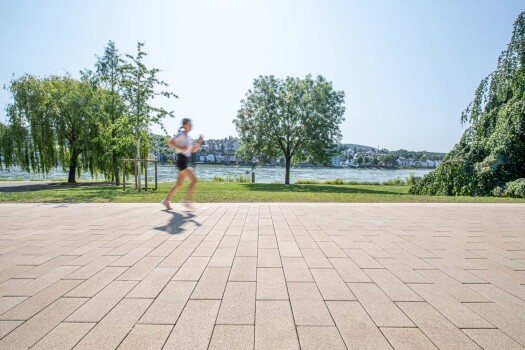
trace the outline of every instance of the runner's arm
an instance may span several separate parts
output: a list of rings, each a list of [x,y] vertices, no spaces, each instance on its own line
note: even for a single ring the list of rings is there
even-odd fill
[[[193,146],[192,149],[192,153],[193,153],[197,152],[200,148],[203,142],[203,139],[201,135],[198,140],[198,144]]]
[[[168,146],[169,147],[179,152],[182,152],[187,150],[188,148],[188,146],[183,147],[179,147],[176,145],[175,138],[174,140],[173,138],[169,140],[167,144]]]

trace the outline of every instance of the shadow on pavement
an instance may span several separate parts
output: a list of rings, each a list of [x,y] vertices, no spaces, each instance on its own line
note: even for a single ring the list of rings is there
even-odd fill
[[[187,223],[191,222],[198,226],[202,225],[193,219],[197,216],[190,212],[185,215],[171,210],[162,210],[165,212],[172,215],[168,223],[164,226],[154,227],[154,229],[165,232],[171,234],[178,234],[183,231],[182,226]]]

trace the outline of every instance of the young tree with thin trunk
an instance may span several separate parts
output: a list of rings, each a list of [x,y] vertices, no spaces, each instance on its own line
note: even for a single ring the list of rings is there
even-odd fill
[[[105,126],[101,131],[99,140],[104,143],[109,154],[111,166],[111,180],[115,182],[117,186],[120,185],[120,164],[119,159],[125,156],[130,156],[129,151],[132,144],[132,140],[130,136],[131,132],[125,111],[126,107],[122,98],[123,91],[124,69],[125,62],[120,55],[113,41],[109,41],[104,51],[103,56],[97,58],[94,72],[89,72],[90,77],[96,86],[106,91],[106,98],[102,107],[102,111],[105,117],[103,121]]]
[[[167,117],[174,117],[173,112],[167,110],[161,107],[157,107],[153,105],[153,100],[158,97],[171,98],[178,98],[174,93],[158,90],[169,85],[158,78],[159,69],[145,67],[144,58],[148,55],[143,50],[144,43],[139,42],[137,45],[137,53],[135,56],[127,54],[129,62],[123,66],[124,78],[123,82],[124,92],[123,96],[125,100],[130,123],[132,127],[136,142],[136,156],[138,160],[147,155],[150,141],[149,126],[152,124],[156,124],[162,127],[165,133],[168,134],[162,123],[163,119]],[[141,182],[141,168],[139,165],[139,181],[139,185]],[[144,155],[141,151],[141,144],[148,147],[143,147]]]
[[[331,83],[321,76],[314,79],[308,75],[304,79],[288,77],[284,80],[271,76],[261,76],[254,80],[253,88],[246,93],[245,99],[241,101],[241,107],[234,121],[244,149],[253,150],[255,157],[263,163],[280,155],[284,156],[286,169],[285,176],[285,184],[290,184],[290,170],[292,161],[310,160],[317,163],[326,164],[331,156],[337,153],[337,148],[341,138],[340,125],[344,120],[344,92],[334,90]]]

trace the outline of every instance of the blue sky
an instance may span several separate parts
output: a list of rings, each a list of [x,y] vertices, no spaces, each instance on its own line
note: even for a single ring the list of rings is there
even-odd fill
[[[145,41],[149,64],[162,70],[161,76],[181,99],[162,103],[176,112],[177,118],[166,122],[169,131],[177,129],[182,117],[194,118],[195,131],[211,139],[235,134],[233,120],[242,98],[256,76],[270,74],[280,77],[323,74],[338,89],[346,92],[346,121],[342,124],[343,142],[399,149],[449,151],[458,140],[463,130],[460,124],[460,112],[468,105],[480,80],[495,69],[498,56],[510,39],[513,23],[520,12],[525,10],[523,1],[445,0],[324,0],[212,0],[160,1],[104,0],[76,1],[0,0],[0,85],[7,84],[12,77],[27,73],[42,75],[70,73],[77,77],[79,70],[93,66],[96,54],[101,55],[108,40],[114,40],[121,53],[134,53],[136,41]],[[0,90],[0,104],[3,108],[9,100],[8,92]],[[1,110],[0,121],[5,118]]]

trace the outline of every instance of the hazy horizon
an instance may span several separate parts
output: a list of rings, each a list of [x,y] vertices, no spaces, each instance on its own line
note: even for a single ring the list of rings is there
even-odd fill
[[[414,0],[392,1],[260,1],[224,0],[191,2],[187,1],[76,1],[58,0],[42,2],[26,0],[0,3],[0,44],[4,51],[0,59],[0,85],[7,85],[13,75],[33,74],[37,76],[68,73],[77,78],[79,70],[93,67],[96,55],[101,55],[109,40],[114,40],[120,52],[135,54],[136,41],[144,41],[148,65],[162,70],[160,76],[180,98],[165,104],[178,117],[165,123],[170,132],[176,132],[182,117],[194,118],[195,133],[214,139],[237,135],[232,121],[243,97],[257,76],[271,74],[283,78],[287,76],[323,75],[338,89],[346,93],[346,119],[342,126],[343,142],[397,150],[448,152],[459,139],[463,131],[460,122],[460,114],[472,99],[480,80],[496,68],[497,58],[510,39],[514,20],[525,7],[521,1],[418,1]],[[3,108],[9,100],[9,94],[3,88],[0,92],[0,121],[5,119]],[[162,134],[160,128],[152,128],[153,133]]]

